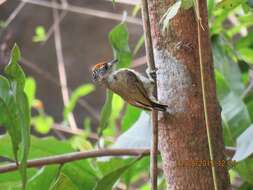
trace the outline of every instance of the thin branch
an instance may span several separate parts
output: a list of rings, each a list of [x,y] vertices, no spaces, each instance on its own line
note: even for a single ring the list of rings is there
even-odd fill
[[[60,30],[60,26],[56,24],[55,27],[54,37],[55,41],[55,46],[57,58],[59,77],[61,85],[61,86],[65,86],[65,88],[61,88],[63,101],[64,106],[68,106],[67,105],[69,101],[69,93],[67,87],[67,75],[66,73],[64,61],[62,47],[62,43]],[[73,129],[71,130],[75,130],[78,128],[74,117],[73,113],[70,113],[68,117],[68,119],[70,126]],[[55,23],[59,22],[59,18],[58,11],[57,9],[53,9],[53,13],[54,21]]]
[[[202,96],[204,113],[204,117],[206,130],[208,143],[209,152],[210,160],[214,160],[214,154],[212,140],[213,140],[212,137],[211,129],[209,121],[209,116],[207,104],[207,97],[206,93],[207,89],[206,90],[205,72],[203,59],[203,55],[202,48],[203,48],[202,43],[202,32],[205,32],[205,30],[203,26],[202,27],[201,19],[202,13],[201,15],[199,4],[200,6],[201,2],[200,0],[195,0],[195,11],[197,19],[197,26],[198,46],[198,50],[199,62],[200,70],[201,86]],[[218,190],[217,173],[216,167],[212,165],[211,169],[212,171],[212,175],[213,179],[214,187],[215,190]]]
[[[46,165],[57,164],[62,164],[70,162],[84,159],[100,157],[109,156],[148,156],[150,153],[149,149],[101,149],[99,150],[88,151],[82,152],[78,152],[68,153],[60,155],[50,156],[42,158],[30,160],[28,162],[28,168],[35,167],[41,167]],[[1,166],[0,167],[0,173],[4,173],[17,170],[18,168],[16,164],[14,163],[10,163],[12,164],[8,164]],[[232,147],[227,147],[225,150],[225,154],[229,157],[232,158],[235,153],[236,149]],[[253,155],[250,155],[250,159],[251,157],[252,159]]]
[[[67,0],[61,0],[62,6],[67,8],[69,4]]]
[[[0,5],[6,2],[6,0],[0,0]]]
[[[103,11],[87,8],[70,5],[69,4],[67,8],[61,5],[62,4],[48,2],[43,0],[37,1],[39,0],[20,0],[28,3],[45,7],[57,9],[64,10],[75,13],[88,15],[101,18],[114,20],[119,21],[123,20],[122,19],[122,15],[120,14],[119,14]],[[126,20],[126,22],[134,24],[140,25],[142,24],[140,19],[133,17],[127,17]]]
[[[59,17],[59,19],[51,25],[51,27],[49,28],[44,41],[43,41],[42,45],[44,45],[48,40],[54,32],[54,30],[56,26],[56,25],[60,25],[61,22],[67,14],[67,11],[63,10]]]
[[[75,135],[81,135],[84,131],[78,128],[78,129],[73,130],[69,127],[65,127],[60,124],[55,123],[52,127],[53,130],[60,131],[68,134]],[[97,139],[97,135],[96,138],[94,135],[94,139]]]
[[[62,132],[67,133],[73,135],[82,135],[84,132],[84,130],[78,128],[77,130],[73,130],[69,127],[65,127],[60,124],[55,123],[52,127],[53,130]],[[88,136],[86,137],[92,139],[97,140],[99,139],[98,135],[95,133],[89,132]],[[115,139],[111,137],[103,137],[106,141],[113,142],[115,141]]]
[[[151,190],[157,190],[157,181],[158,169],[157,165],[158,145],[158,111],[157,111],[153,109],[152,112],[152,140],[150,156],[150,166],[151,186]],[[147,0],[142,0],[142,13],[143,25],[145,41],[146,53],[148,67],[150,71],[156,71],[154,59],[151,32],[149,15],[148,4]],[[154,92],[153,90],[153,94],[157,99],[157,85],[155,81]]]
[[[46,43],[53,33],[54,31],[54,27],[55,29],[56,25],[60,25],[61,22],[67,14],[67,11],[65,10],[64,9],[60,15],[58,20],[52,24],[52,25],[49,29],[46,35],[45,39],[42,44],[43,45]],[[68,6],[69,5],[67,0],[61,0],[62,6],[66,9]]]
[[[147,149],[99,149],[101,150],[96,150],[83,152],[79,152],[69,153],[61,155],[45,157],[43,158],[31,160],[28,161],[27,166],[28,168],[35,167],[41,167],[46,165],[57,164],[62,164],[75,161],[84,159],[97,157],[112,156],[145,156],[149,155],[149,150]],[[15,163],[11,163],[0,167],[0,173],[3,173],[17,170],[19,168],[18,167]]]
[[[7,19],[5,22],[5,25],[8,26],[15,18],[23,8],[25,6],[26,2],[20,2],[19,4]]]
[[[136,68],[141,66],[147,63],[147,59],[146,56],[143,56],[138,58],[134,60],[133,61],[131,67],[132,68]]]
[[[20,61],[22,65],[25,65],[26,66],[37,73],[38,74],[45,79],[60,87],[60,85],[57,79],[55,78],[46,71],[39,67],[38,64],[35,64],[23,57],[21,57]]]
[[[119,3],[131,5],[136,5],[140,4],[140,0],[116,0],[116,3]],[[112,2],[112,0],[106,0],[104,1],[108,1]]]
[[[253,87],[253,83],[251,80],[249,84],[247,87],[243,92],[241,96],[241,99],[243,99],[252,91]]]

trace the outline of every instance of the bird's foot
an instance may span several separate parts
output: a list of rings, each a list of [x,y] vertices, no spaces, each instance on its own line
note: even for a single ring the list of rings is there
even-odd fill
[[[156,79],[156,71],[159,69],[150,70],[149,67],[146,71],[147,74],[150,80],[152,80],[154,82]]]

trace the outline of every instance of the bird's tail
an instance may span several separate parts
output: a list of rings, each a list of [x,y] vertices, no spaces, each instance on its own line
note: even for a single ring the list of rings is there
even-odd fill
[[[153,102],[152,103],[153,110],[154,109],[158,111],[166,112],[168,110],[168,106],[166,105],[161,104]]]

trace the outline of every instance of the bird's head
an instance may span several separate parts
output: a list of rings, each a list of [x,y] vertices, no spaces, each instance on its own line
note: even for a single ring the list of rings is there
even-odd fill
[[[92,76],[94,81],[96,82],[100,82],[109,75],[112,71],[113,65],[119,61],[116,59],[113,60],[108,62],[101,62],[96,64],[92,69]]]

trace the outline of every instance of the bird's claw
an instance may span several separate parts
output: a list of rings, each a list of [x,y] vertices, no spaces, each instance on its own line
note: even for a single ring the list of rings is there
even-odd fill
[[[156,79],[156,71],[159,69],[155,68],[154,70],[147,69],[146,71],[150,79],[152,79],[152,81],[155,81]]]

